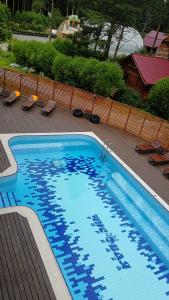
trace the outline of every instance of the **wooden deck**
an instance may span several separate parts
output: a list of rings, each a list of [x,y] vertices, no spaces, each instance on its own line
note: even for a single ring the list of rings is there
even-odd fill
[[[0,139],[0,173],[2,172],[10,166],[10,163],[7,156],[1,141]]]
[[[0,215],[0,300],[5,300],[57,300],[54,294],[38,249],[32,233],[28,222],[26,218],[17,213],[9,213]]]
[[[11,107],[4,106],[0,100],[0,133],[35,133],[39,132],[43,133],[52,132],[79,132],[90,131],[94,132],[97,136],[103,140],[107,139],[112,142],[112,150],[134,171],[160,196],[169,204],[169,180],[165,178],[162,174],[163,167],[152,167],[147,161],[149,155],[139,155],[134,150],[136,144],[143,141],[139,138],[116,128],[101,124],[97,125],[91,123],[85,119],[78,119],[72,116],[72,112],[57,108],[50,116],[46,117],[41,115],[39,107],[34,107],[32,111],[24,112],[21,108],[22,100],[20,100]]]

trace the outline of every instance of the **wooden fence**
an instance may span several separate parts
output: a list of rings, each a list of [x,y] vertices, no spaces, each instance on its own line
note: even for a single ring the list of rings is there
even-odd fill
[[[143,111],[101,96],[76,88],[75,87],[45,78],[22,73],[22,75],[16,71],[0,68],[0,85],[9,90],[20,90],[22,95],[36,94],[41,100],[50,99],[55,100],[60,107],[72,110],[75,108],[80,108],[83,110],[90,110],[91,112],[100,116],[101,122],[121,129],[140,137],[148,141],[159,140],[169,149],[169,122],[166,121]]]

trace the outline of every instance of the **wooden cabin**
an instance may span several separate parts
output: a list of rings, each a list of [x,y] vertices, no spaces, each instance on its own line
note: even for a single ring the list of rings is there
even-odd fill
[[[165,40],[164,38],[160,45],[157,49],[155,55],[159,57],[163,57],[164,58],[169,59],[169,35],[166,35]]]
[[[124,78],[127,86],[136,90],[141,94],[142,98],[146,99],[149,93],[151,87],[159,80],[165,77],[169,77],[169,60],[159,57],[151,56],[140,54],[131,54],[130,56],[126,57],[122,63],[122,67],[124,71]]]
[[[150,52],[153,45],[153,44],[156,37],[156,42],[155,41],[154,50],[154,54],[159,47],[165,38],[166,36],[166,34],[162,32],[158,32],[158,36],[157,33],[157,31],[152,30],[154,31],[151,31],[144,37],[143,42],[144,47],[146,48],[148,52]],[[157,37],[157,39],[156,36],[157,34]]]

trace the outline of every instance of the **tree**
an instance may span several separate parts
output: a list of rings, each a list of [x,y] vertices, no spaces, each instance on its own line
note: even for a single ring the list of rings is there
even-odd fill
[[[162,79],[155,84],[150,91],[149,99],[150,103],[150,107],[155,114],[165,119],[169,120],[169,96],[168,98],[169,92],[169,78],[166,78]]]
[[[45,2],[44,4],[44,0],[33,0],[32,5],[32,10],[36,12],[37,13],[42,13],[44,8]]]
[[[12,35],[9,25],[9,21],[11,17],[10,11],[9,10],[4,4],[0,3],[0,41],[4,41],[10,39]]]

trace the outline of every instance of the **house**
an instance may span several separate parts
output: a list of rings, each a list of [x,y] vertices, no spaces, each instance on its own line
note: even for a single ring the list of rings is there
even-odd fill
[[[145,48],[146,46],[147,50],[150,50],[152,48],[154,41],[156,37],[157,34],[157,37],[156,42],[154,46],[155,51],[156,51],[163,41],[165,39],[166,35],[166,34],[162,32],[158,32],[158,36],[157,33],[157,31],[151,31],[144,37],[143,42]]]
[[[122,67],[124,71],[124,75],[126,83],[127,86],[131,88],[135,89],[140,93],[143,98],[146,98],[149,93],[151,87],[159,80],[166,77],[169,77],[169,61],[164,58],[154,56],[150,56],[141,54],[131,54],[130,56],[126,57],[122,63]]]
[[[165,58],[169,59],[169,34],[165,36],[165,37],[159,46],[156,51],[156,55],[155,53],[156,56]]]
[[[156,40],[153,51],[155,55],[156,56],[163,57],[168,59],[169,57],[169,34],[161,32],[158,32],[158,35],[157,32],[158,31],[151,31],[144,37],[143,41],[144,47],[148,50],[146,51],[150,51],[152,47],[155,40],[156,38]]]

